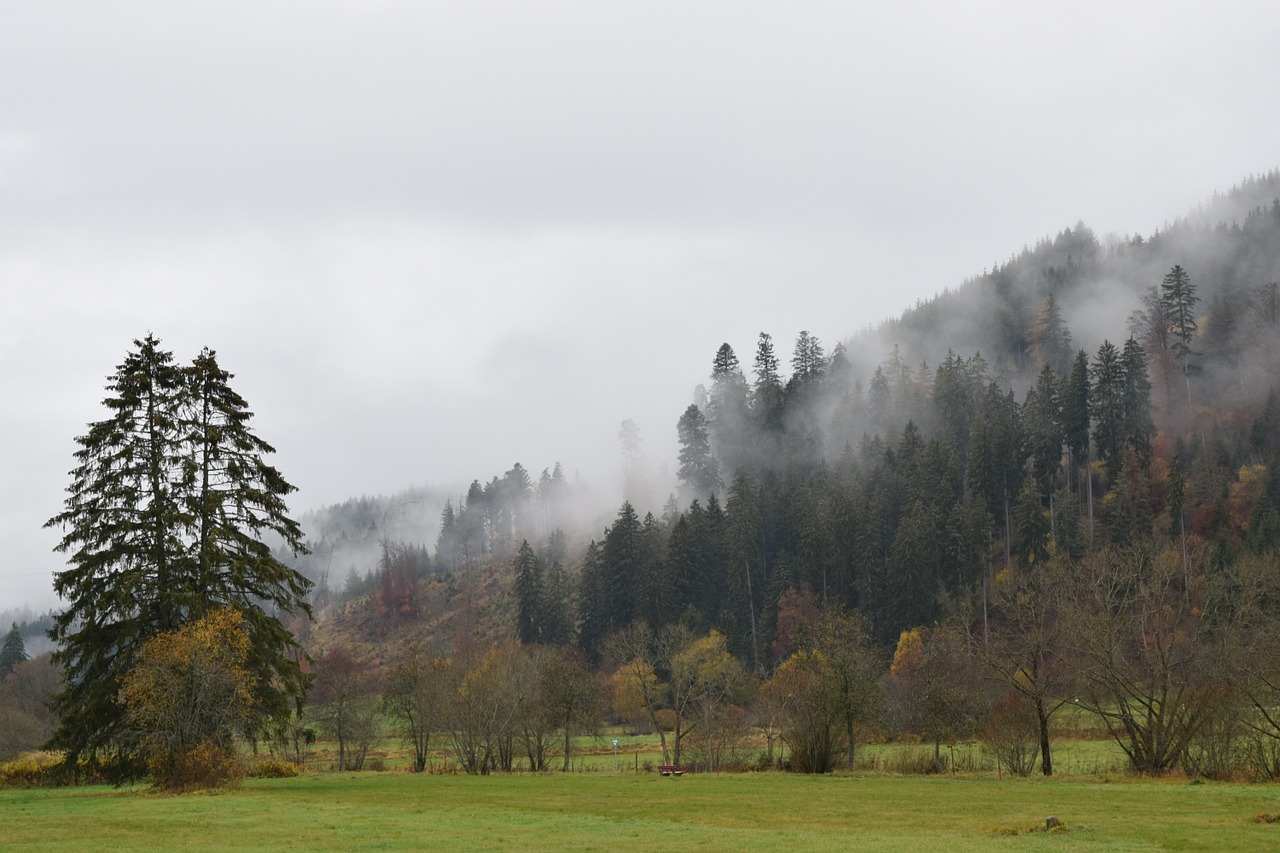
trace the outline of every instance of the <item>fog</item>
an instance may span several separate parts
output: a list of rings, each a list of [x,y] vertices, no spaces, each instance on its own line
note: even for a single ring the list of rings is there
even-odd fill
[[[674,471],[676,422],[722,341],[731,341],[746,368],[759,331],[772,333],[783,361],[801,328],[831,345],[968,279],[1082,219],[1096,234],[1145,234],[1248,174],[1275,167],[1280,138],[1269,89],[1280,70],[1273,39],[1280,13],[1270,4],[1081,3],[1049,10],[1012,2],[903,4],[870,10],[839,3],[526,3],[266,2],[8,5],[0,17],[0,189],[0,384],[4,487],[0,503],[0,609],[51,606],[57,532],[40,528],[62,505],[77,434],[101,416],[105,379],[136,338],[152,332],[183,361],[211,346],[254,412],[256,432],[279,449],[273,462],[300,488],[290,503],[297,514],[354,497],[435,485],[445,492],[521,463],[534,474],[558,462],[610,506],[621,494],[620,422],[635,420],[654,471]],[[1067,318],[1078,338],[1110,336],[1120,314],[1078,301]]]

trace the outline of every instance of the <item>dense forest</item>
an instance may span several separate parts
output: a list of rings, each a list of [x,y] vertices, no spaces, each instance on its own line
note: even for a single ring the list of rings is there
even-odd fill
[[[683,413],[672,413],[680,444],[678,490],[658,507],[649,475],[634,463],[634,424],[624,423],[619,434],[628,475],[624,500],[599,534],[581,526],[580,500],[558,464],[535,478],[520,463],[444,504],[433,543],[379,535],[380,551],[337,591],[364,594],[398,572],[411,584],[426,574],[513,561],[535,576],[520,583],[520,612],[547,608],[556,631],[527,627],[526,639],[573,638],[595,656],[605,635],[640,618],[655,627],[678,621],[697,631],[718,629],[755,672],[771,670],[780,601],[789,590],[864,615],[877,642],[891,645],[903,630],[937,621],[947,603],[986,588],[1002,567],[1081,559],[1104,548],[1139,544],[1211,552],[1215,566],[1272,547],[1278,492],[1270,463],[1277,449],[1276,369],[1280,360],[1280,173],[1247,180],[1150,237],[1098,238],[1079,224],[889,322],[825,349],[819,339],[801,331],[788,354],[765,332],[743,359],[728,342],[712,352],[707,382]],[[331,531],[319,539],[308,572],[320,580],[317,564],[336,541]],[[545,589],[555,590],[555,602],[530,600]],[[352,506],[368,516],[370,500]]]
[[[694,653],[732,660],[739,688],[721,690],[720,705],[761,707],[802,685],[832,717],[826,757],[806,759],[795,706],[785,713],[792,758],[808,769],[830,767],[839,743],[852,754],[856,724],[941,738],[1022,713],[1037,736],[1041,769],[1050,773],[1049,720],[1067,701],[1093,712],[1140,770],[1162,770],[1213,753],[1202,741],[1209,731],[1250,731],[1270,739],[1249,755],[1280,758],[1271,708],[1280,640],[1273,629],[1280,589],[1274,570],[1280,531],[1280,171],[1245,181],[1149,237],[1098,237],[1080,223],[880,326],[863,330],[830,348],[803,330],[787,350],[763,331],[742,357],[729,342],[710,348],[706,382],[672,419],[679,440],[678,481],[665,496],[641,461],[637,426],[626,420],[619,430],[625,481],[620,501],[602,515],[585,485],[567,480],[559,463],[533,476],[521,463],[444,501],[431,543],[379,536],[376,557],[339,587],[317,568],[336,541],[359,529],[372,542],[378,527],[366,518],[396,504],[367,500],[327,511],[328,531],[301,567],[321,582],[313,644],[319,650],[362,646],[375,669],[405,647],[423,648],[491,673],[509,642],[581,655],[586,666],[612,676],[614,716],[629,708],[660,733],[674,716],[677,761],[684,710],[677,681]],[[826,692],[841,667],[861,698]]]
[[[1052,773],[1051,722],[1066,706],[1093,716],[1139,771],[1232,775],[1280,776],[1280,571],[1280,171],[1247,180],[1149,237],[1098,237],[1080,223],[880,326],[863,330],[829,348],[805,330],[787,348],[765,332],[746,346],[708,345],[707,380],[671,421],[679,442],[677,480],[668,487],[643,462],[635,423],[618,427],[624,486],[611,503],[556,463],[535,474],[521,464],[461,489],[414,489],[392,497],[359,498],[303,516],[310,554],[277,556],[314,581],[310,614],[293,621],[295,636],[313,657],[311,711],[270,737],[297,758],[311,722],[338,740],[341,768],[358,767],[378,710],[404,722],[422,770],[433,734],[447,733],[455,758],[469,773],[513,768],[522,741],[531,768],[546,768],[558,731],[568,769],[570,733],[595,726],[600,711],[660,735],[667,763],[695,754],[703,767],[723,767],[751,729],[767,740],[767,761],[781,737],[794,770],[827,771],[869,736],[912,732],[935,745],[982,730],[1008,767]]]

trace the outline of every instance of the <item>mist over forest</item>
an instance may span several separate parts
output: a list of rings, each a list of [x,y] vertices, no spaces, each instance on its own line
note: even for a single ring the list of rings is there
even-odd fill
[[[337,737],[339,770],[359,769],[384,709],[417,731],[413,769],[424,770],[432,728],[449,732],[453,758],[468,774],[516,769],[519,736],[532,769],[548,769],[549,732],[564,732],[564,770],[570,769],[571,732],[595,730],[603,717],[658,736],[666,768],[691,755],[700,769],[743,768],[757,732],[766,744],[753,766],[811,772],[853,767],[856,743],[908,734],[933,741],[932,772],[943,772],[942,742],[978,735],[1020,774],[1052,774],[1051,717],[1066,706],[1097,720],[1137,772],[1280,779],[1280,727],[1272,715],[1277,693],[1280,495],[1280,170],[1247,179],[1150,235],[1096,235],[1083,223],[1061,230],[892,320],[830,343],[806,331],[762,330],[753,341],[707,341],[704,380],[668,421],[680,451],[674,461],[651,458],[642,426],[627,418],[617,425],[617,474],[574,470],[574,460],[518,461],[460,484],[411,485],[396,494],[354,497],[301,515],[256,528],[280,539],[236,552],[231,567],[251,557],[289,577],[291,594],[252,605],[298,653],[286,661],[310,707],[272,734],[273,748],[304,764],[303,728]],[[44,615],[13,610],[5,660],[15,696],[48,692],[59,676],[42,651],[77,618],[73,609]],[[182,485],[213,483],[248,464],[239,456],[220,470],[221,450],[202,455],[212,474],[181,456]],[[37,743],[53,721],[27,709],[9,751]],[[178,377],[230,378],[207,349]],[[235,417],[190,435],[216,437],[248,421],[243,399],[231,394]],[[101,511],[75,499],[53,523],[75,514],[93,538]],[[173,359],[151,335],[137,346],[163,367]],[[274,469],[258,467],[278,499],[293,489]],[[63,727],[80,706],[62,693]],[[68,690],[101,688],[92,678],[68,681]],[[102,597],[90,588],[77,605],[95,607]],[[224,506],[208,496],[182,506]],[[248,498],[211,495],[236,508]],[[110,686],[98,701],[117,708]]]
[[[1012,509],[1023,488],[1024,439],[998,488],[976,482],[972,437],[1002,411],[1029,414],[1046,364],[1065,393],[1078,352],[1092,361],[1105,341],[1120,349],[1131,337],[1143,347],[1151,385],[1152,515],[1165,511],[1159,480],[1175,452],[1196,471],[1190,513],[1212,507],[1237,478],[1237,468],[1266,461],[1280,348],[1276,281],[1280,276],[1280,172],[1245,179],[1149,235],[1097,235],[1083,222],[1046,237],[892,320],[833,342],[765,327],[757,341],[707,342],[706,381],[667,425],[643,425],[679,431],[679,467],[646,457],[642,427],[624,420],[618,431],[620,484],[611,471],[566,476],[564,460],[517,461],[504,472],[479,472],[469,485],[414,487],[396,495],[354,498],[301,516],[313,552],[296,564],[319,585],[321,598],[372,590],[394,553],[416,553],[413,563],[423,573],[508,563],[526,540],[549,566],[561,563],[576,585],[571,607],[581,621],[593,565],[611,532],[632,513],[671,588],[646,606],[652,619],[673,619],[693,608],[700,626],[726,628],[738,653],[762,654],[760,637],[748,644],[750,612],[767,622],[779,596],[793,585],[858,609],[884,609],[896,537],[911,516],[908,499],[897,497],[881,532],[880,559],[867,542],[841,541],[870,485],[883,482],[905,453],[937,467],[929,493],[951,492],[955,500],[927,508],[938,524],[970,525],[973,536],[950,557],[932,559],[938,576],[917,584],[913,597],[928,604],[880,621],[884,643],[909,624],[935,616],[938,594],[974,582],[1012,547]],[[690,525],[722,526],[746,502],[754,503],[753,600],[731,603],[735,581],[726,573],[673,554]],[[1124,460],[1107,458],[1095,473],[1098,509],[1079,508],[1081,476],[1063,467],[1035,478],[1036,495],[1057,532],[1064,502],[1094,525],[1093,544],[1106,540],[1105,496],[1116,484]],[[1195,289],[1193,357],[1180,366],[1165,329],[1150,327],[1161,283],[1172,267],[1184,269]],[[1249,521],[1237,518],[1225,531],[1199,525],[1204,538],[1245,539]],[[798,519],[811,510],[821,514],[824,536],[816,543]],[[721,549],[730,547],[723,530],[713,536]],[[723,555],[703,555],[703,562],[729,562]],[[974,515],[962,521],[951,517],[959,508]],[[986,540],[1005,542],[992,556]],[[627,620],[615,612],[606,624]]]

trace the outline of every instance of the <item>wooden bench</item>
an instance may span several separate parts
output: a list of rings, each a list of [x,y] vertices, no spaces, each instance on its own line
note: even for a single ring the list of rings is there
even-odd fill
[[[657,766],[661,776],[673,776],[678,777],[683,775],[684,770],[681,766],[672,764],[665,764]]]

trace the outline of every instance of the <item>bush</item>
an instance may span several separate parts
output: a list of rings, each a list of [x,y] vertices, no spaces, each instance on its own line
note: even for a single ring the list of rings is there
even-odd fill
[[[152,768],[152,772],[158,786],[176,792],[238,786],[245,774],[244,763],[235,755],[213,743],[203,743],[175,757],[160,754],[157,758],[158,766]]]
[[[252,763],[246,773],[251,778],[296,778],[299,774],[299,768],[295,763],[277,758],[263,758]]]
[[[1032,704],[1020,694],[1011,691],[994,704],[983,731],[984,740],[988,750],[1005,770],[1017,776],[1027,776],[1034,770],[1039,753],[1039,727]]]
[[[58,757],[45,754],[34,754],[0,764],[0,787],[19,788],[48,787],[56,784],[56,771],[59,761]]]
[[[1261,735],[1254,735],[1249,741],[1250,754],[1249,758],[1255,781],[1274,781],[1280,779],[1280,740],[1269,736]]]
[[[1234,718],[1220,717],[1211,720],[1199,734],[1192,738],[1182,756],[1181,768],[1189,776],[1228,782],[1247,773],[1250,761],[1250,743],[1240,736],[1240,726]]]

